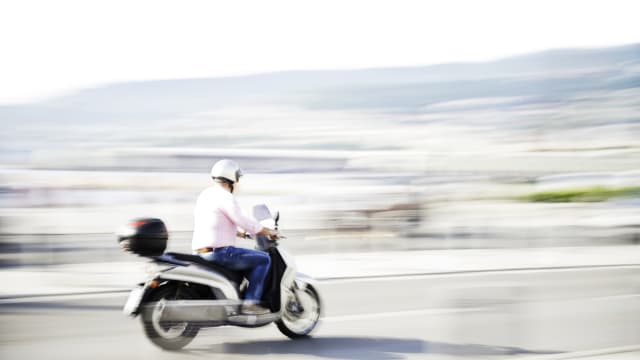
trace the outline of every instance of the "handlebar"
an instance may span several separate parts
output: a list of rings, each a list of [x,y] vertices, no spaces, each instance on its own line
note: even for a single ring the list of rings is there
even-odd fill
[[[276,238],[274,239],[270,238],[272,237],[268,237],[266,238],[270,241],[275,241],[283,239],[287,239],[287,237],[281,233],[279,231],[278,234]],[[245,239],[253,240],[254,238],[249,233],[245,232],[243,236],[244,240]]]

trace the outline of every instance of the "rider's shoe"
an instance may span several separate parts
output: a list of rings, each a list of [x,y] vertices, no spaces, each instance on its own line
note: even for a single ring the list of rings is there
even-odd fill
[[[254,303],[250,302],[249,302],[242,305],[241,312],[246,315],[260,315],[267,314],[271,311],[269,309],[262,307]]]

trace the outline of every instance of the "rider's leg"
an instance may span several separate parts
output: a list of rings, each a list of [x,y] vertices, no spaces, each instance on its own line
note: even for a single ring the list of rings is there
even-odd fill
[[[245,249],[242,249],[249,251],[244,253],[240,256],[241,262],[247,262],[253,264],[253,266],[248,277],[249,285],[245,294],[245,299],[257,303],[259,303],[264,291],[265,280],[269,270],[271,261],[269,255],[263,252]]]
[[[263,252],[249,249],[233,247],[229,247],[217,250],[205,258],[233,270],[240,271],[249,271],[248,279],[249,285],[245,294],[245,300],[251,301],[255,303],[260,302],[264,289],[264,281],[267,275],[270,265],[270,259],[269,255]]]
[[[270,267],[270,259],[269,255],[263,252],[259,251],[241,248],[234,248],[234,263],[237,269],[246,270],[250,270],[248,277],[249,285],[245,294],[245,300],[251,301],[255,303],[259,303],[264,290],[264,282]]]

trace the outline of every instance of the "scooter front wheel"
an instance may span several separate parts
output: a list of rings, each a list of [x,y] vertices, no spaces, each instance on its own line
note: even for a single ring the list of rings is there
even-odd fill
[[[283,334],[292,339],[303,338],[308,336],[315,328],[319,320],[321,312],[321,305],[319,296],[317,292],[311,285],[307,285],[304,290],[300,289],[294,289],[296,296],[288,301],[285,308],[281,319],[276,322],[277,327]]]
[[[159,288],[151,294],[145,304],[146,305],[152,307],[146,311],[142,311],[141,318],[145,335],[156,345],[165,350],[178,350],[189,344],[199,332],[199,327],[189,322],[163,321],[161,320],[164,303],[167,300],[192,299],[197,298],[188,287],[169,284]]]

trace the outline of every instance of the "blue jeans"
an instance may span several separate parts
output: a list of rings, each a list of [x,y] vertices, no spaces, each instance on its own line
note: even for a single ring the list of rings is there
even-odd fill
[[[248,278],[249,284],[245,294],[245,300],[247,300],[259,303],[264,290],[264,281],[267,275],[270,265],[270,258],[268,254],[260,251],[228,246],[230,247],[219,248],[212,252],[199,254],[202,258],[232,270],[239,271],[249,272]]]

